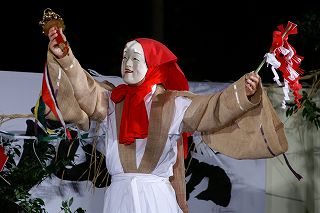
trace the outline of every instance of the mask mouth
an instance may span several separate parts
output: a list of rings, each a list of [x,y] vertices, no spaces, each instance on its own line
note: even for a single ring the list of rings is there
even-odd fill
[[[129,69],[130,68],[125,68],[124,70],[124,74],[129,73],[133,73],[133,70]]]
[[[123,73],[133,73],[133,71],[129,69],[125,69],[125,72]]]

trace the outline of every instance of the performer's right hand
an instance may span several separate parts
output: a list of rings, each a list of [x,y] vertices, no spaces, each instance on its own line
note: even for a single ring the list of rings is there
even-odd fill
[[[52,53],[59,59],[64,57],[67,53],[68,52],[64,53],[59,46],[57,41],[56,40],[56,39],[58,35],[58,29],[64,40],[65,42],[66,40],[66,38],[64,34],[63,33],[62,28],[59,28],[53,27],[49,29],[49,31],[48,36],[50,41],[49,42],[49,48]]]

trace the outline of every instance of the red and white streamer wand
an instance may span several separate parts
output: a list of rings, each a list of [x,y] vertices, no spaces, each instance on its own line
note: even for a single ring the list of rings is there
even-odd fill
[[[278,26],[278,30],[273,32],[273,41],[269,52],[265,54],[264,58],[263,60],[255,71],[257,74],[265,62],[266,63],[271,66],[272,71],[274,75],[273,81],[276,81],[279,86],[282,86],[278,75],[276,71],[277,69],[281,71],[284,83],[283,90],[284,94],[284,98],[282,102],[282,108],[286,109],[286,101],[290,100],[289,95],[289,89],[291,89],[293,93],[294,97],[294,101],[299,109],[301,105],[299,100],[303,97],[299,94],[299,90],[302,89],[302,85],[299,82],[300,76],[305,72],[299,67],[303,58],[303,57],[296,54],[296,50],[289,44],[288,40],[288,36],[293,34],[297,34],[297,25],[289,21],[285,29],[282,24]]]

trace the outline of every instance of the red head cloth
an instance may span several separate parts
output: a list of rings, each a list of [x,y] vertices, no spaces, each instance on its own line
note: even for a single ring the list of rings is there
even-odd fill
[[[154,73],[157,72],[162,76],[161,82],[158,82],[163,84],[166,89],[171,90],[189,90],[188,82],[184,74],[181,70],[177,63],[177,57],[163,44],[155,40],[146,38],[138,38],[134,40],[139,42],[142,46],[144,53],[148,69],[146,76],[146,80],[148,78],[153,78],[153,75],[157,75]],[[157,68],[160,70],[154,71],[150,70],[150,68]]]
[[[120,129],[119,142],[125,144],[131,144],[137,139],[146,138],[148,134],[148,117],[145,105],[144,99],[147,94],[151,92],[153,84],[162,84],[166,89],[173,90],[189,90],[188,82],[185,76],[176,62],[177,62],[177,57],[163,44],[155,40],[147,38],[137,38],[136,41],[140,43],[143,49],[148,70],[146,74],[144,82],[138,86],[135,86],[123,84],[118,86],[112,91],[111,98],[114,103],[118,103],[124,100]]]

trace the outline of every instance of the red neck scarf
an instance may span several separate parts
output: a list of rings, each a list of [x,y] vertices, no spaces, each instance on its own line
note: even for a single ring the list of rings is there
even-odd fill
[[[141,44],[143,49],[148,69],[144,82],[138,86],[134,86],[122,84],[118,86],[112,91],[111,98],[114,103],[124,102],[120,127],[119,143],[126,144],[131,144],[137,139],[147,138],[148,134],[148,128],[149,122],[144,100],[145,96],[152,91],[152,86],[156,84],[162,84],[166,89],[173,90],[188,90],[188,82],[183,73],[176,62],[177,58],[166,46],[159,42],[151,39],[143,38],[134,39]]]

